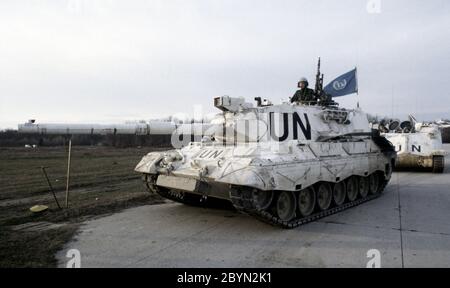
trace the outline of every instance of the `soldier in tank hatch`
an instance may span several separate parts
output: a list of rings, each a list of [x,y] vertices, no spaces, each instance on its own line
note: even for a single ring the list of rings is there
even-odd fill
[[[298,83],[298,87],[301,90],[297,90],[293,97],[291,99],[291,103],[296,103],[309,105],[316,104],[316,96],[313,89],[308,88],[309,84],[308,80],[307,79],[303,77]]]

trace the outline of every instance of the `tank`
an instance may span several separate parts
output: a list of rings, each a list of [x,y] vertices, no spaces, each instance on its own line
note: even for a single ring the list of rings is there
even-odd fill
[[[398,127],[393,127],[383,130],[388,131],[381,134],[388,139],[395,147],[398,155],[395,167],[397,169],[427,170],[436,173],[443,173],[445,165],[444,161],[445,157],[445,151],[442,146],[442,139],[441,132],[438,125],[431,123],[417,123],[414,117],[410,116],[410,120],[401,122],[394,120],[400,123]]]
[[[193,142],[169,151],[148,153],[136,166],[135,171],[142,174],[144,182],[149,191],[171,200],[194,206],[206,206],[225,201],[232,204],[237,210],[267,223],[286,228],[292,228],[344,210],[379,197],[389,182],[396,158],[395,148],[378,131],[370,128],[367,114],[358,108],[351,110],[340,108],[335,105],[316,105],[284,103],[273,105],[268,101],[257,100],[255,104],[246,102],[243,98],[223,97],[214,98],[214,105],[221,111],[213,121],[208,133],[199,142]]]

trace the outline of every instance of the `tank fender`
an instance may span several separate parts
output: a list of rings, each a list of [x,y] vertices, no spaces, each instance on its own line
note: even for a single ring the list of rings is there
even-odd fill
[[[155,152],[151,152],[144,156],[135,168],[135,171],[140,173],[151,174],[156,174],[157,172],[157,167],[156,165],[163,159],[164,155],[163,153]]]
[[[245,169],[233,172],[216,179],[217,183],[218,182],[224,183],[232,185],[238,185],[256,188],[262,190],[267,190],[274,185],[273,178],[263,175],[260,170],[249,168]]]

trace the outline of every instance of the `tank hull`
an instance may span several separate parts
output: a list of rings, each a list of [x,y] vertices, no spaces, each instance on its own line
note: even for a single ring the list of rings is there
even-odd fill
[[[395,159],[395,151],[382,151],[373,140],[367,139],[359,142],[313,143],[309,145],[301,146],[294,142],[275,151],[261,145],[238,145],[231,147],[216,145],[204,145],[200,143],[193,143],[188,147],[166,153],[150,153],[137,165],[136,170],[144,175],[145,182],[149,190],[171,200],[187,204],[204,206],[216,200],[227,201],[240,211],[272,224],[286,228],[293,228],[373,199],[379,196],[390,179]],[[301,191],[311,190],[316,191],[324,183],[332,188],[338,185],[345,185],[350,181],[362,181],[374,175],[379,183],[376,192],[360,195],[353,199],[347,199],[338,205],[335,203],[323,211],[317,207],[310,215],[305,216],[297,212],[295,216],[288,220],[279,218],[274,210],[275,202],[261,210],[260,202],[256,201],[255,193],[270,195],[266,197],[277,199],[281,193],[289,192],[299,201]],[[175,158],[174,153],[181,155],[193,155],[188,159],[184,156],[179,167],[165,168],[148,167],[149,159],[156,163],[167,157]]]
[[[169,173],[159,175],[157,185],[173,189],[183,190],[194,193],[207,193],[211,197],[213,192],[206,189],[214,190],[218,189],[213,185],[241,185],[265,191],[279,190],[284,191],[297,191],[313,185],[320,180],[335,183],[351,176],[366,176],[377,171],[386,171],[386,165],[390,163],[389,158],[380,151],[372,141],[356,143],[324,143],[325,148],[318,145],[286,148],[292,152],[282,153],[272,152],[261,150],[256,153],[264,153],[265,160],[257,157],[254,150],[263,149],[244,145],[240,147],[205,146],[193,144],[196,148],[189,147],[189,151],[198,150],[192,160],[197,166],[190,165],[179,169],[175,169]],[[213,170],[211,169],[219,160],[205,160],[199,157],[210,151],[223,154],[236,154],[240,156],[227,158],[222,167],[217,167]],[[138,165],[136,171],[143,173],[150,173],[144,166],[148,159],[144,159],[142,165]],[[156,158],[162,158],[164,154],[157,152],[149,156]],[[282,157],[277,161],[273,161],[272,157]],[[157,172],[167,172],[164,170],[153,170]],[[354,153],[347,153],[353,149]]]

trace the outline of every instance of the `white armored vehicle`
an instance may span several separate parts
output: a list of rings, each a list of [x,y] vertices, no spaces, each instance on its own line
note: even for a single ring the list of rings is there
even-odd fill
[[[418,123],[413,116],[410,116],[410,120],[402,122],[396,120],[392,120],[386,125],[381,124],[381,130],[386,131],[382,135],[388,139],[395,147],[397,152],[397,159],[395,167],[401,169],[428,169],[435,173],[443,173],[445,165],[444,161],[445,153],[442,146],[442,141],[441,132],[438,126],[434,124]]]
[[[222,111],[213,122],[213,126],[201,142],[193,142],[179,149],[165,152],[153,152],[146,155],[134,169],[142,175],[149,190],[169,199],[192,205],[207,205],[210,200],[220,199],[230,201],[236,209],[266,222],[286,228],[293,228],[373,199],[380,195],[390,179],[396,156],[394,147],[376,131],[369,128],[367,116],[361,109],[351,110],[341,109],[334,105],[315,105],[286,103],[274,105],[267,101],[263,103],[258,98],[256,107],[242,99],[225,96],[214,99],[215,106]]]

